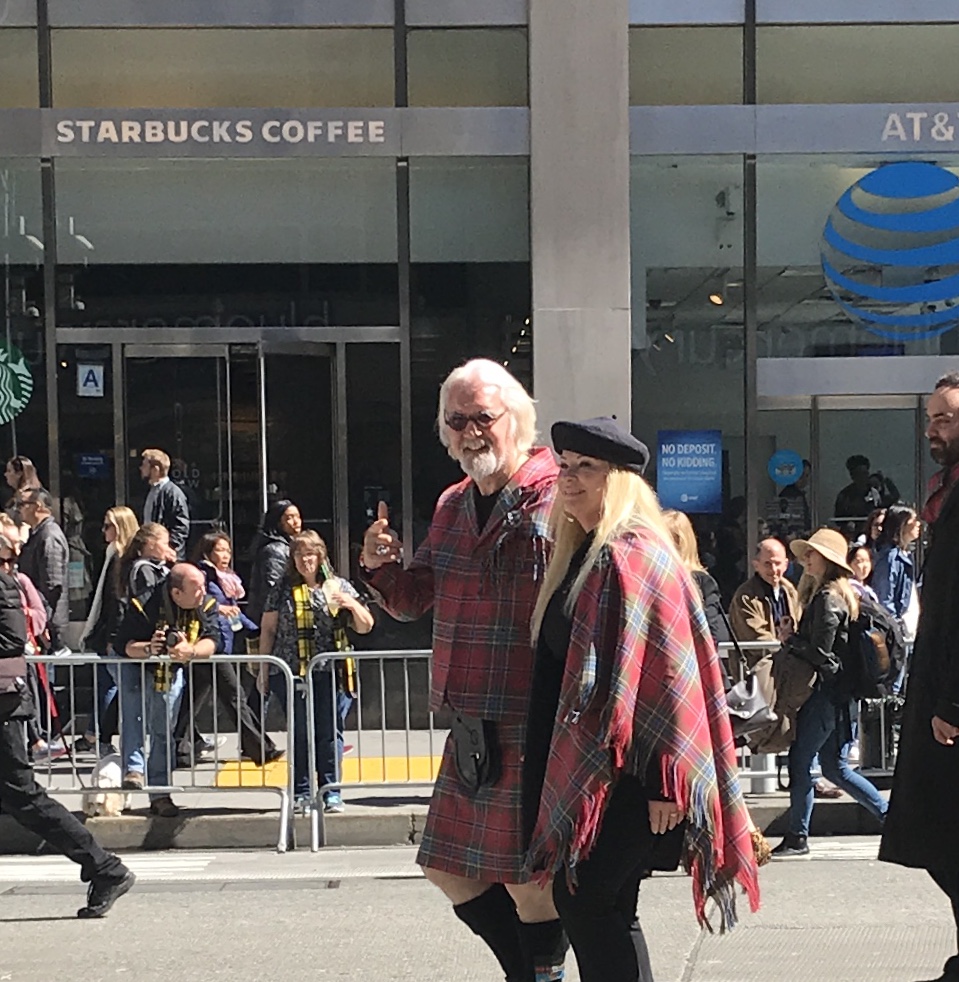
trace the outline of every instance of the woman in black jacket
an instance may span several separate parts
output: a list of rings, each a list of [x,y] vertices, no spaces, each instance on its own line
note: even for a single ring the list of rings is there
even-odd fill
[[[291,539],[302,530],[302,519],[298,507],[288,499],[280,499],[272,504],[264,515],[261,525],[250,547],[251,572],[246,615],[254,624],[259,625],[266,600],[275,584],[283,578],[289,560]]]
[[[818,753],[823,776],[846,792],[882,823],[888,806],[873,784],[848,765],[848,750],[854,738],[855,703],[844,684],[843,665],[847,662],[851,625],[859,615],[859,597],[850,582],[852,571],[846,560],[847,542],[839,532],[821,528],[807,540],[794,540],[789,547],[803,565],[805,571],[799,589],[804,611],[797,633],[788,641],[792,653],[816,669],[811,695],[798,711],[794,740],[789,753],[790,806],[789,830],[781,843],[773,851],[773,858],[808,855],[807,837],[814,801],[811,768]]]

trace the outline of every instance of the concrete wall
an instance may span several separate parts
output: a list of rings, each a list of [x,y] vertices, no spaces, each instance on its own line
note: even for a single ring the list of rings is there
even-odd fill
[[[556,419],[611,414],[628,421],[630,410],[630,281],[628,63],[628,0],[605,0],[601,5],[584,0],[530,0],[531,209],[534,348],[534,376],[543,432]]]

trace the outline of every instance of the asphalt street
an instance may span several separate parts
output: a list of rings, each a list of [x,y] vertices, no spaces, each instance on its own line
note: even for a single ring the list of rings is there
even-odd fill
[[[192,852],[136,853],[127,858],[140,881],[104,921],[78,921],[74,914],[84,899],[74,866],[56,857],[0,857],[0,982],[47,982],[54,980],[165,982],[185,978],[199,982],[314,982],[318,980],[420,980],[424,982],[498,982],[501,978],[489,953],[451,915],[441,897],[419,876],[409,847],[276,854],[269,852]],[[763,909],[758,915],[743,914],[741,926],[729,937],[712,936],[698,931],[692,912],[690,883],[680,875],[659,876],[644,884],[640,906],[658,982],[904,982],[935,977],[956,943],[946,902],[924,874],[876,863],[876,838],[813,839],[813,858],[772,864],[762,871]]]

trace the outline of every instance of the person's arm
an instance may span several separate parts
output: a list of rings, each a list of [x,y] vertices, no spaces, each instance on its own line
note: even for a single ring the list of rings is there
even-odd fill
[[[734,595],[729,613],[731,625],[738,641],[765,641],[773,643],[777,640],[771,631],[770,616],[766,603],[761,597],[751,596],[745,590]]]
[[[894,574],[891,553],[887,550],[878,559],[873,571],[870,583],[881,605],[895,617],[901,617],[902,613],[896,609],[895,597],[896,593],[896,578]]]
[[[68,549],[58,536],[47,534],[42,539],[39,569],[39,581],[35,584],[46,598],[51,610],[55,612],[63,592],[67,589],[68,571]]]
[[[817,669],[824,678],[830,678],[836,675],[841,667],[841,661],[834,649],[837,635],[843,616],[843,606],[840,600],[827,591],[820,591],[813,599],[808,616],[812,617],[808,636],[799,638],[793,648],[794,653]]]
[[[190,523],[188,504],[184,492],[176,485],[171,482],[166,488],[167,492],[166,496],[168,505],[166,526],[168,527],[170,546],[179,556],[183,555],[186,543],[189,537]]]
[[[374,625],[374,619],[372,613],[367,606],[363,603],[355,589],[349,581],[341,579],[340,583],[341,587],[337,597],[340,607],[351,614],[351,627],[357,634],[364,635],[370,633]]]
[[[696,574],[695,581],[701,595],[704,611],[711,636],[717,645],[730,640],[729,634],[722,613],[722,605],[719,587],[714,578],[707,573]]]

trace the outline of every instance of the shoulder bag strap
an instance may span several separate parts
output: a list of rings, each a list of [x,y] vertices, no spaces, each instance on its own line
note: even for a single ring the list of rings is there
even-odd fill
[[[740,666],[741,677],[744,677],[748,669],[748,663],[745,655],[736,636],[726,612],[720,603],[719,608],[721,616],[735,650],[736,656]]]

